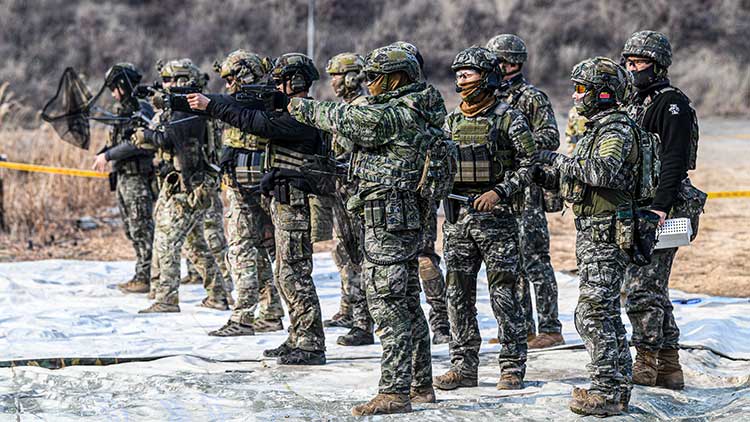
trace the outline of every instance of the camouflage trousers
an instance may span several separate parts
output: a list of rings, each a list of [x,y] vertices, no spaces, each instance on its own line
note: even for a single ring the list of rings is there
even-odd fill
[[[352,327],[361,329],[367,332],[373,332],[373,322],[368,308],[365,290],[362,278],[362,264],[354,263],[345,245],[342,233],[342,219],[348,218],[351,223],[353,234],[360,246],[362,241],[362,223],[360,218],[345,210],[345,203],[343,206],[334,208],[334,238],[336,242],[332,255],[334,262],[338,269],[341,281],[341,295],[339,313],[343,315],[350,315],[352,319]],[[347,216],[340,216],[339,212],[346,212]]]
[[[536,311],[539,322],[538,327],[538,333],[561,333],[562,326],[558,317],[558,289],[553,268],[550,262],[550,237],[543,202],[543,192],[541,188],[532,185],[524,190],[525,199],[523,208],[517,219],[519,227],[519,233],[521,256],[521,278],[524,310],[528,334],[535,334],[537,329],[533,314],[531,299],[530,284],[534,287]]]
[[[477,275],[483,261],[486,265],[491,306],[498,325],[498,337],[501,347],[498,358],[500,368],[503,373],[515,373],[524,376],[527,356],[526,329],[521,300],[519,274],[518,229],[515,217],[508,206],[498,206],[491,212],[477,212],[462,205],[456,224],[445,222],[443,226],[444,240],[444,252],[447,268],[447,304],[452,338],[449,344],[452,368],[467,376],[476,377],[479,364],[479,352],[482,341],[478,327],[476,303]]]
[[[419,266],[419,275],[427,302],[430,306],[429,319],[430,326],[433,332],[443,331],[447,332],[450,327],[446,302],[446,284],[440,266],[440,256],[435,252],[434,245],[437,238],[437,210],[439,203],[435,202],[428,207],[424,222],[422,236],[423,246],[418,258]]]
[[[312,278],[312,244],[310,238],[310,210],[307,194],[290,186],[289,204],[282,204],[274,197],[271,202],[271,213],[275,230],[276,256],[274,273],[281,296],[286,303],[290,318],[289,334],[286,342],[287,346],[308,351],[325,351],[325,343],[319,299]]]
[[[226,215],[229,244],[228,255],[229,266],[236,284],[238,296],[230,320],[249,326],[254,321],[255,309],[259,305],[259,318],[271,320],[283,318],[284,312],[274,281],[270,257],[263,243],[263,233],[266,225],[270,224],[270,216],[262,204],[265,199],[258,193],[244,195],[238,188],[229,187],[226,192],[229,208]]]
[[[334,222],[332,202],[335,200],[332,196],[327,196],[309,195],[309,199],[311,215],[311,239],[312,243],[330,240],[333,238],[333,228]]]
[[[625,275],[625,282],[627,297],[626,305],[627,313],[633,328],[632,342],[636,347],[651,351],[657,351],[661,349],[678,349],[678,345],[680,332],[673,315],[673,306],[669,297],[669,279],[672,265],[677,248],[654,250],[651,264],[641,267],[634,265],[629,265]]]
[[[156,226],[154,240],[154,251],[156,258],[152,266],[152,289],[155,293],[157,303],[179,304],[180,266],[180,251],[183,250],[188,259],[194,264],[203,280],[209,298],[222,302],[226,299],[226,295],[220,269],[205,240],[203,227],[206,210],[212,206],[212,195],[210,191],[215,188],[215,183],[206,180],[203,185],[197,186],[190,194],[180,191],[178,187],[167,183],[163,183],[155,209]]]
[[[380,393],[409,394],[410,386],[419,387],[432,385],[431,357],[429,328],[420,304],[420,291],[417,256],[419,248],[419,211],[405,218],[408,222],[404,227],[388,229],[382,201],[365,201],[365,216],[363,277],[369,310],[378,328],[376,332],[379,337],[383,350],[381,361]],[[405,196],[401,206],[417,211],[416,198]]]
[[[123,221],[127,238],[132,242],[136,255],[136,262],[134,280],[149,282],[151,278],[152,252],[152,247],[154,235],[154,219],[153,215],[154,199],[151,187],[151,178],[141,174],[126,174],[121,172],[117,174],[116,194],[118,207]]]
[[[581,217],[576,219],[577,234],[576,245],[576,256],[579,278],[579,298],[575,313],[575,326],[585,345],[591,360],[587,367],[591,380],[591,389],[612,400],[618,401],[621,393],[628,393],[632,386],[632,361],[628,346],[626,331],[620,315],[620,289],[623,281],[628,258],[615,242],[612,235],[613,231],[611,220]]]
[[[212,199],[212,206],[207,209],[204,215],[203,234],[210,252],[214,257],[221,271],[224,288],[228,295],[234,290],[233,279],[227,264],[227,251],[228,247],[224,229],[224,213],[220,190],[216,190],[213,194]],[[200,279],[200,276],[191,261],[187,260],[188,277]],[[186,242],[192,242],[189,237]],[[188,236],[192,236],[192,232]]]

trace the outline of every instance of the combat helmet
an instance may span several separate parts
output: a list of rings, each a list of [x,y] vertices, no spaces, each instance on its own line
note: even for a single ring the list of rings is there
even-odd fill
[[[404,41],[397,41],[391,44],[391,45],[405,50],[412,54],[417,60],[421,69],[424,73],[424,61],[422,56],[418,49],[414,44]]]
[[[512,34],[500,34],[490,39],[486,44],[486,48],[494,52],[500,60],[514,64],[523,64],[527,59],[527,49],[524,41],[516,35]]]
[[[489,89],[497,89],[500,85],[502,79],[501,70],[498,64],[498,58],[493,52],[486,48],[477,46],[473,46],[459,52],[456,56],[451,66],[451,70],[455,71],[468,68],[476,70],[482,75],[482,83],[479,87],[479,91],[485,91]],[[456,91],[461,93],[462,89],[457,84]]]
[[[312,83],[320,78],[319,72],[311,59],[307,56],[301,53],[288,53],[277,58],[271,71],[271,76],[277,83],[281,82],[290,81],[291,83],[292,94],[302,92],[307,90],[311,87]]]
[[[388,74],[403,71],[411,81],[417,81],[420,77],[420,71],[419,64],[415,56],[407,50],[391,45],[389,46],[381,47],[374,50],[369,53],[366,58],[364,71],[369,74]],[[368,79],[374,79],[369,76]]]
[[[131,95],[142,78],[142,74],[137,70],[133,64],[125,62],[118,63],[108,69],[105,75],[105,80],[104,85],[108,88],[112,90],[119,87],[127,97]]]
[[[596,57],[579,62],[572,70],[570,79],[576,84],[585,87],[585,95],[581,101],[576,103],[577,112],[584,116],[589,117],[601,110],[615,106],[625,100],[630,82],[630,74],[624,68],[614,61],[605,57]]]
[[[222,62],[216,61],[213,65],[215,71],[219,74],[223,80],[231,76],[233,79],[230,91],[235,92],[240,89],[240,85],[257,83],[262,78],[269,72],[272,66],[270,59],[242,49],[238,49],[230,53]]]
[[[667,37],[662,33],[649,30],[642,30],[634,33],[629,37],[624,46],[622,53],[623,59],[632,56],[647,58],[652,60],[661,67],[665,69],[671,65],[672,59],[672,51],[670,43]]]
[[[343,85],[337,90],[336,95],[341,97],[347,93],[359,90],[361,85],[365,78],[363,70],[365,65],[364,59],[359,55],[355,53],[345,52],[332,57],[328,62],[326,68],[326,72],[330,75],[335,75],[339,74],[344,75]]]
[[[188,58],[167,61],[167,63],[157,62],[156,67],[162,80],[171,79],[175,79],[180,85],[204,88],[209,78],[207,74],[203,72]]]

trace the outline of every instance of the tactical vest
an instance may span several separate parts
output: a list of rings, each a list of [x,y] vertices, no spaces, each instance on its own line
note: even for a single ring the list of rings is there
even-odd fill
[[[126,174],[136,174],[153,175],[154,169],[151,155],[145,156],[142,155],[122,160],[118,160],[112,163],[114,172]],[[136,123],[132,119],[119,123],[115,124],[109,133],[106,145],[108,149],[130,141],[129,137],[137,127]],[[140,108],[145,109],[147,115],[152,114],[151,107],[146,102],[138,101]],[[117,111],[118,116],[123,117],[130,117],[132,112],[124,108],[122,108]]]
[[[631,118],[636,121],[639,125],[643,126],[643,120],[647,111],[653,103],[653,100],[660,95],[667,92],[672,91],[677,93],[686,99],[689,105],[691,116],[693,121],[690,139],[690,148],[688,160],[688,170],[695,170],[697,163],[697,155],[699,136],[699,130],[697,114],[690,100],[682,91],[675,87],[671,86],[667,86],[657,90],[647,97],[641,105],[630,108],[629,113]]]
[[[234,161],[235,165],[234,170],[237,183],[242,186],[249,186],[258,184],[266,170],[265,161],[265,150],[268,143],[268,140],[259,136],[242,132],[239,128],[233,127],[228,127],[223,132],[223,145],[236,149],[234,157]]]
[[[332,194],[335,189],[336,166],[330,151],[330,141],[318,132],[318,149],[317,154],[308,154],[271,142],[267,143],[265,158],[264,169],[279,169],[292,171],[305,179],[305,183],[300,185],[301,189],[317,195],[325,195]]]
[[[506,103],[500,102],[495,108],[493,112],[495,116],[494,120],[483,116],[469,119],[462,116],[455,126],[451,128],[451,139],[458,144],[458,167],[454,181],[454,187],[460,190],[469,189],[487,190],[503,180],[505,169],[513,169],[515,153],[510,140],[505,133],[501,134],[497,124],[511,107]]]

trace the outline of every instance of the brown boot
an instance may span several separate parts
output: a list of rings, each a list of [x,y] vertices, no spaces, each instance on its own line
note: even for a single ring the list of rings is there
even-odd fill
[[[599,417],[603,417],[617,415],[621,414],[621,406],[619,401],[608,400],[603,396],[597,393],[588,391],[589,390],[578,388],[574,388],[569,406],[570,410],[581,415],[591,415]]]
[[[453,390],[460,387],[475,387],[478,385],[477,376],[471,377],[463,375],[454,369],[450,369],[444,374],[433,378],[433,383],[434,387],[443,390]]]
[[[258,319],[254,320],[252,324],[255,332],[271,332],[283,330],[283,324],[281,318],[277,319]]]
[[[661,349],[658,353],[658,364],[657,375],[655,385],[673,390],[682,390],[684,387],[684,375],[679,362],[679,354],[677,349]]]
[[[523,379],[520,374],[505,372],[503,372],[500,377],[496,387],[499,390],[519,390],[524,388]]]
[[[650,386],[655,386],[657,377],[657,360],[658,352],[648,351],[637,347],[637,353],[633,367],[632,382],[639,385]]]
[[[202,302],[197,306],[213,309],[224,311],[229,309],[228,304],[226,298],[223,298],[223,300],[217,299],[211,297],[207,297],[202,300]]]
[[[408,413],[412,411],[409,395],[403,394],[380,393],[368,402],[354,407],[351,411],[352,415],[357,416],[363,416],[383,414]]]
[[[410,397],[411,403],[436,403],[436,397],[434,389],[432,385],[427,385],[420,387],[411,387],[410,392]]]
[[[565,344],[564,339],[560,333],[541,333],[532,339],[528,341],[528,349],[541,349],[563,345]]]
[[[124,293],[148,293],[150,289],[150,283],[148,282],[133,279],[127,282],[121,283],[117,285],[119,290]]]
[[[139,311],[138,314],[157,313],[173,313],[180,312],[179,305],[175,304],[170,304],[158,302],[155,302],[147,308]]]

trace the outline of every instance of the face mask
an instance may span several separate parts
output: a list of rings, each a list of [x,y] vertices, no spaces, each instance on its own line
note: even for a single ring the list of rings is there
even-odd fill
[[[468,82],[460,82],[456,84],[459,89],[459,93],[463,101],[469,103],[474,103],[480,96],[478,90],[483,80],[479,79],[474,81]]]
[[[652,85],[657,79],[655,71],[655,65],[652,65],[647,68],[641,71],[632,71],[631,73],[633,77],[633,83],[635,87],[640,89],[644,89]]]

